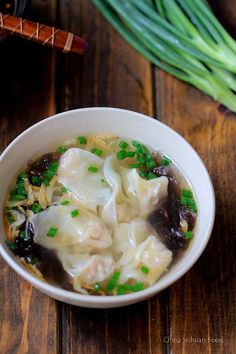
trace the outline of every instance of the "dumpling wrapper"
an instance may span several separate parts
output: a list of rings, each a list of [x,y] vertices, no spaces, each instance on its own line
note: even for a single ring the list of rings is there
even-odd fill
[[[81,208],[77,208],[73,205],[66,206],[60,205],[50,207],[44,211],[30,217],[29,222],[33,225],[34,233],[34,241],[44,247],[56,250],[63,249],[70,246],[78,247],[79,252],[89,252],[99,250],[103,250],[111,246],[112,242],[111,236],[102,220],[100,219],[94,214]],[[47,236],[48,230],[52,227],[57,229],[57,234],[53,237]],[[79,209],[79,215],[73,218],[70,213],[75,209]]]
[[[157,237],[151,234],[147,239],[137,246],[135,251],[134,256],[130,262],[123,267],[121,272],[120,279],[120,283],[125,283],[130,280],[134,280],[138,282],[142,282],[148,284],[149,286],[155,283],[160,276],[166,271],[172,260],[172,253],[163,243],[159,241]],[[144,264],[149,270],[148,274],[142,273],[141,268]]]
[[[114,272],[115,267],[113,258],[111,254],[97,255],[78,255],[67,253],[64,251],[59,251],[58,256],[62,263],[64,270],[72,276],[74,289],[80,292],[83,287],[89,287],[97,282],[101,282],[109,278]]]
[[[57,173],[58,181],[71,191],[81,204],[85,208],[95,212],[97,211],[97,206],[106,204],[111,195],[111,190],[108,185],[104,186],[103,179],[104,179],[103,168],[104,161],[103,159],[88,151],[78,148],[71,148],[64,153],[61,157]],[[92,166],[98,168],[98,171],[94,173],[87,170]]]
[[[105,160],[103,168],[103,172],[106,180],[112,190],[112,194],[106,204],[99,209],[99,214],[104,221],[107,225],[112,226],[117,223],[121,223],[128,222],[139,215],[139,205],[136,200],[133,200],[128,196],[124,194],[121,176],[119,172],[116,155],[112,156],[108,156]]]
[[[168,196],[168,182],[169,184],[168,178],[164,176],[156,178],[149,180],[144,179],[140,177],[136,169],[131,169],[121,168],[121,173],[123,185],[124,190],[126,194],[130,199],[139,204],[141,217],[145,217],[153,211],[157,206],[157,204]]]
[[[135,254],[136,249],[138,245],[146,239],[152,233],[152,229],[150,225],[145,221],[141,219],[136,219],[129,223],[122,223],[117,225],[114,229],[114,251],[120,258],[118,262],[120,266],[124,266],[131,261]]]

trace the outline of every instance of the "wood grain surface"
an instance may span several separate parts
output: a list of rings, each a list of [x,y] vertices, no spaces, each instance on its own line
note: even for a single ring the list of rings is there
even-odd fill
[[[0,147],[1,151],[22,131],[36,122],[56,112],[80,107],[97,106],[107,106],[120,107],[142,112],[155,117],[179,132],[192,144],[204,161],[212,178],[216,194],[217,209],[215,226],[209,244],[200,259],[188,273],[168,289],[147,301],[121,309],[99,310],[84,309],[54,301],[33,288],[12,271],[1,258],[0,263],[1,268],[0,279],[0,354],[36,354],[40,353],[59,354],[127,354],[166,353],[179,354],[234,354],[236,350],[236,264],[235,260],[236,210],[235,170],[236,154],[236,116],[224,110],[214,101],[197,90],[154,68],[119,37],[88,0],[34,0],[27,17],[71,31],[79,33],[89,41],[89,49],[85,57],[65,56],[34,44],[11,38],[1,43],[0,130]],[[236,0],[211,0],[212,5],[225,26],[236,36]]]

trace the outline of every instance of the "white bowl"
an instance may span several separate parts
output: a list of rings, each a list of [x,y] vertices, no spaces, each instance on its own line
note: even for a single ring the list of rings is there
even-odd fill
[[[158,280],[156,284],[140,292],[117,296],[99,296],[83,295],[62,289],[39,280],[32,274],[27,271],[7,248],[4,241],[6,237],[4,232],[2,217],[0,223],[0,253],[7,263],[22,277],[44,293],[58,300],[75,305],[94,308],[106,308],[124,306],[146,299],[161,291],[172,284],[188,271],[201,255],[208,241],[213,227],[215,211],[215,202],[214,193],[211,181],[205,166],[195,150],[176,132],[160,122],[138,113],[121,109],[107,108],[86,108],[66,112],[53,116],[36,124],[22,133],[9,145],[0,157],[0,203],[2,211],[6,192],[12,180],[22,167],[33,156],[42,154],[71,137],[82,135],[104,133],[113,133],[118,136],[134,139],[157,148],[168,155],[182,171],[183,175],[189,180],[195,194],[198,207],[198,217],[195,234],[188,248],[180,260],[173,265],[167,273]]]

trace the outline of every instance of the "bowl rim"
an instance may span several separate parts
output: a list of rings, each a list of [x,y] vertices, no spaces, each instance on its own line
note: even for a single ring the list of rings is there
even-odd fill
[[[204,239],[198,249],[194,252],[193,256],[189,262],[185,264],[178,270],[178,274],[174,275],[170,278],[164,279],[161,286],[158,286],[158,282],[147,288],[141,291],[133,293],[121,295],[109,295],[103,296],[82,294],[67,290],[65,290],[39,279],[21,266],[16,259],[13,258],[3,244],[4,243],[0,243],[0,253],[4,260],[21,276],[27,281],[37,288],[46,293],[59,298],[63,297],[65,300],[78,302],[82,306],[91,302],[95,305],[110,303],[111,305],[119,303],[119,307],[127,303],[151,297],[167,288],[178,280],[194,265],[201,255],[205,248],[209,240],[214,225],[215,213],[215,195],[211,179],[205,165],[199,155],[189,143],[178,132],[156,119],[141,113],[121,108],[103,107],[90,107],[88,108],[82,108],[65,111],[51,116],[42,120],[31,126],[18,135],[4,150],[0,156],[0,164],[3,159],[17,142],[22,139],[33,130],[41,125],[47,124],[51,121],[63,116],[65,117],[74,112],[75,113],[95,111],[106,111],[106,113],[110,111],[124,112],[141,118],[145,121],[153,120],[154,124],[159,125],[168,130],[172,134],[177,135],[180,140],[187,144],[192,153],[198,161],[204,173],[209,185],[211,193],[210,197],[211,212],[204,235]]]

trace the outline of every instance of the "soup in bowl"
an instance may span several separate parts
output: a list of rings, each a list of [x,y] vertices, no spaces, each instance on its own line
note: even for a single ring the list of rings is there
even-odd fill
[[[1,229],[1,252],[6,261],[21,275],[42,291],[55,298],[72,304],[89,307],[116,307],[140,301],[160,291],[183,275],[201,254],[210,235],[214,218],[214,195],[210,179],[202,162],[196,153],[185,140],[172,130],[159,122],[134,112],[109,108],[90,108],[63,113],[45,120],[35,125],[17,137],[1,156],[1,203],[3,210]],[[203,197],[208,192],[208,199]]]

